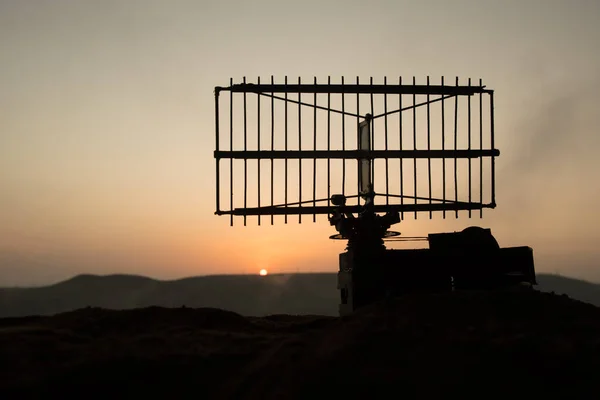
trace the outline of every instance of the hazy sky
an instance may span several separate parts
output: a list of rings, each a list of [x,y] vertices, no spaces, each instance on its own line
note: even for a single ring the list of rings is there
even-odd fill
[[[553,272],[600,282],[600,231],[599,136],[600,3],[594,0],[325,1],[284,1],[78,0],[66,1],[0,0],[0,286],[52,283],[79,273],[131,273],[166,279],[216,273],[256,273],[262,268],[277,271],[335,271],[344,243],[327,239],[335,231],[325,219],[257,226],[255,221],[230,227],[228,217],[214,216],[214,86],[227,86],[230,78],[269,79],[326,77],[415,77],[480,78],[495,92],[496,144],[502,153],[497,162],[497,209],[486,212],[483,220],[462,218],[407,219],[394,228],[409,236],[462,229],[469,225],[489,226],[502,246],[527,245],[534,247],[537,272]]]

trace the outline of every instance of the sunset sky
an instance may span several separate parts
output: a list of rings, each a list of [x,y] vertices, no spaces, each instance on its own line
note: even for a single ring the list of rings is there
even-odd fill
[[[480,225],[491,229],[501,246],[532,246],[537,270],[600,282],[600,159],[597,152],[600,147],[600,50],[600,3],[593,0],[526,0],[314,1],[52,0],[0,0],[0,286],[49,284],[83,273],[104,274],[123,273],[170,279],[196,275],[238,273],[335,271],[345,243],[327,239],[335,231],[324,218],[257,226],[255,219],[229,227],[229,216],[215,216],[214,86],[227,86],[231,76],[235,81],[291,77],[305,80],[361,76],[361,80],[404,77],[481,78],[495,93],[496,147],[502,152],[497,161],[497,209],[485,211],[484,218],[409,218],[393,228],[410,237]]]

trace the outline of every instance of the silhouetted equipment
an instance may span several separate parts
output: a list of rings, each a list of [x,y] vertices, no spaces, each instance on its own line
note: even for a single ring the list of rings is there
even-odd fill
[[[289,215],[297,215],[300,224],[304,215],[311,215],[314,223],[319,215],[326,215],[338,233],[329,238],[348,240],[346,251],[341,254],[338,286],[341,296],[340,314],[344,315],[376,300],[417,290],[497,289],[524,283],[528,285],[536,284],[532,249],[528,247],[500,248],[488,228],[470,227],[459,232],[430,234],[426,237],[403,237],[389,228],[410,215],[441,213],[465,214],[470,218],[475,210],[482,219],[484,208],[495,208],[495,157],[500,155],[494,144],[494,93],[480,82],[447,85],[442,77],[440,84],[417,85],[414,77],[409,85],[400,79],[395,83],[374,84],[372,77],[368,84],[340,82],[318,84],[316,78],[310,83],[290,83],[286,77],[283,84],[275,84],[272,76],[269,83],[239,83],[215,88],[216,140],[216,215],[230,215],[230,225],[238,215],[246,226],[248,217],[256,217],[260,226],[262,217],[268,216],[272,225],[278,216],[287,223]],[[428,240],[429,249],[389,250],[383,241]],[[229,208],[222,209],[222,184],[227,189]]]

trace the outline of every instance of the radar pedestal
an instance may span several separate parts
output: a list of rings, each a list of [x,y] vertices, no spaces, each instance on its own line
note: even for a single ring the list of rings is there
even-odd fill
[[[388,231],[391,225],[400,222],[399,212],[389,212],[384,215],[377,215],[372,208],[374,195],[372,191],[364,196],[366,200],[363,210],[356,218],[352,213],[345,212],[345,197],[341,195],[333,195],[332,201],[337,207],[333,214],[329,219],[331,225],[334,225],[339,234],[331,236],[331,238],[348,240],[346,251],[339,255],[338,288],[341,298],[339,312],[341,316],[351,314],[357,309],[385,297],[387,291],[381,289],[386,287],[384,270],[386,249],[382,238],[397,235],[397,232]]]

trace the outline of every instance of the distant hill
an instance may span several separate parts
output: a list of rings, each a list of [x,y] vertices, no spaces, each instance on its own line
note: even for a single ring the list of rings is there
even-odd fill
[[[566,294],[571,297],[580,301],[600,306],[600,284],[593,283],[586,281],[562,276],[551,274],[538,274],[537,279],[539,284],[537,289],[546,292],[554,292],[558,294]]]
[[[9,317],[33,315],[49,315],[87,307],[98,307],[110,309],[129,309],[153,306],[170,307],[212,307],[231,311],[248,316],[260,316],[276,314],[289,314],[336,315],[339,301],[339,294],[336,288],[336,274],[332,273],[279,274],[263,277],[255,275],[218,275],[186,278],[178,280],[164,281],[133,275],[80,275],[73,278],[50,286],[31,288],[0,288],[0,317]],[[554,275],[538,274],[538,290],[563,294],[578,300],[600,306],[600,285],[580,280]]]
[[[105,276],[83,275],[49,286],[33,288],[0,288],[0,317],[34,315],[49,315],[90,306],[112,309],[128,309],[152,306],[173,307],[212,307],[231,311],[244,315],[253,315],[258,316],[279,313],[333,315],[337,314],[338,293],[336,289],[336,275],[329,273],[321,274],[293,274],[271,275],[263,277],[255,275],[221,275],[194,277],[170,281],[162,281],[140,276],[122,275],[109,275]]]

